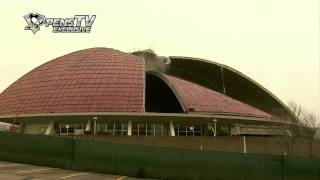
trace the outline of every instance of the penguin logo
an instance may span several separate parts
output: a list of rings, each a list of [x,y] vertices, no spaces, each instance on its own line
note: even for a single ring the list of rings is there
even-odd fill
[[[33,33],[34,34],[38,31],[40,30],[40,26],[44,24],[45,24],[46,20],[45,21],[45,16],[37,13],[30,13],[27,15],[23,16],[26,21],[28,25],[26,27],[25,25],[25,30],[31,30]]]

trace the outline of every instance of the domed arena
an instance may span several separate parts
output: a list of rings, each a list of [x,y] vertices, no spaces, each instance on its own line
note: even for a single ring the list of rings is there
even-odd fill
[[[0,120],[19,125],[18,132],[29,134],[34,134],[66,136],[84,136],[89,135],[105,137],[110,136],[238,136],[243,135],[266,136],[307,136],[304,130],[297,126],[297,119],[287,107],[273,94],[253,80],[236,70],[225,65],[206,60],[195,58],[176,56],[165,57],[156,55],[152,50],[146,50],[129,53],[107,48],[92,48],[75,52],[59,57],[39,66],[23,76],[12,84],[0,94]]]

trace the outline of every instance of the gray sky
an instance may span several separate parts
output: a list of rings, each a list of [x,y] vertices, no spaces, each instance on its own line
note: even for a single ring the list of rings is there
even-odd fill
[[[76,50],[93,47],[108,47],[127,52],[141,49],[152,48],[160,55],[176,55],[203,58],[225,64],[238,70],[252,78],[272,92],[285,103],[290,100],[295,101],[311,111],[320,112],[320,102],[319,21],[319,0],[244,0],[206,1],[132,0],[96,1],[98,0],[78,1],[73,0],[65,1],[21,1],[13,0],[1,5],[0,12],[2,19],[0,52],[0,91],[2,91],[19,77],[36,67],[54,58]],[[34,35],[29,31],[23,30],[26,23],[22,16],[31,12],[36,12],[49,17],[60,17],[67,18],[79,14],[98,15],[90,34],[55,34],[51,32],[52,28],[41,27],[41,30]]]

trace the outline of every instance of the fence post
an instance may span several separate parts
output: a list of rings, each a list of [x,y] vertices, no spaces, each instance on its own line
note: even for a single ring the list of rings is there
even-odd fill
[[[74,154],[75,154],[75,142],[76,138],[74,135],[72,139],[71,138],[72,142],[72,146],[71,149],[72,147],[71,152],[71,163],[70,167],[73,171]]]
[[[243,137],[243,153],[247,153],[246,141],[246,137],[244,135]]]
[[[284,157],[286,156],[282,155],[281,160],[281,179],[284,180]]]

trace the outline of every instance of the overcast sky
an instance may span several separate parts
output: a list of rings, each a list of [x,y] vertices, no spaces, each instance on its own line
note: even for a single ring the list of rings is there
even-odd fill
[[[127,52],[141,49],[152,48],[160,55],[171,56],[187,56],[203,58],[221,63],[234,68],[247,75],[268,89],[285,103],[292,99],[311,111],[315,111],[319,116],[320,102],[319,21],[319,0],[244,0],[204,1],[198,0],[190,1],[158,0],[96,1],[92,0],[84,1],[75,0],[63,1],[22,1],[12,0],[1,4],[0,13],[2,20],[0,34],[0,91],[2,91],[17,79],[34,68],[54,58],[76,50],[93,47],[108,47]],[[49,17],[72,17],[78,14],[98,15],[89,34],[54,34],[51,27],[42,27],[35,35],[30,31],[23,30],[26,25],[23,16],[31,12],[39,13]]]

